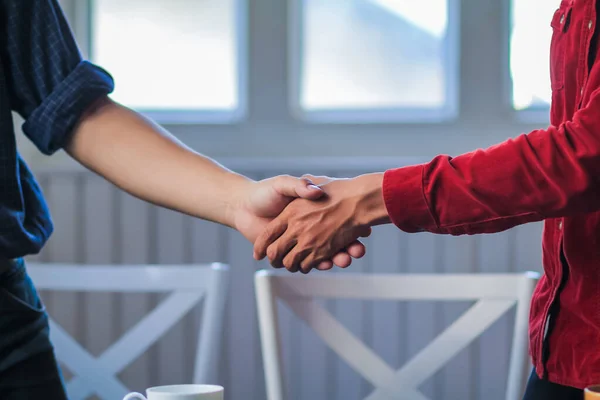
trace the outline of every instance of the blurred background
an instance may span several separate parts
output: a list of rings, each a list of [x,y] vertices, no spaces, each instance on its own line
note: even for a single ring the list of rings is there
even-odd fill
[[[458,155],[547,125],[550,98],[549,69],[550,20],[559,0],[60,0],[84,55],[110,72],[116,80],[114,99],[146,114],[196,150],[213,157],[229,167],[258,179],[284,173],[312,173],[346,177],[430,160],[439,153]],[[268,265],[252,261],[250,244],[234,231],[144,204],[119,191],[60,154],[48,159],[21,137],[19,149],[38,177],[48,198],[57,229],[38,261],[90,263],[200,263],[218,261],[231,264],[232,272],[221,364],[216,366],[229,399],[263,400],[265,395],[253,289],[253,272]],[[368,240],[368,256],[354,263],[349,272],[392,273],[507,272],[541,270],[540,224],[530,224],[502,234],[459,238],[421,234],[409,236],[390,226],[378,228]],[[347,326],[392,366],[399,367],[460,315],[470,305],[431,303],[405,304],[330,300],[326,306]],[[325,348],[315,335],[282,308],[285,360],[293,399],[361,399],[370,392],[371,386]],[[513,317],[508,315],[422,387],[424,394],[437,399],[500,399],[504,397]],[[55,294],[44,294],[50,313],[96,356],[161,300],[157,295]],[[199,309],[174,328],[158,344],[120,375],[136,391],[152,385],[190,381],[195,333]]]

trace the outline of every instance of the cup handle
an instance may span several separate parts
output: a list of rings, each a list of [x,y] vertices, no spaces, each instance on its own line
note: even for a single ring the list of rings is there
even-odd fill
[[[143,394],[135,392],[134,392],[127,395],[122,399],[125,400],[136,400],[134,399],[143,400],[147,400],[145,396]]]

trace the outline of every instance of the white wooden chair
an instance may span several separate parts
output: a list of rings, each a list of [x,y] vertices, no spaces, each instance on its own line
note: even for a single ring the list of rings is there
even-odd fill
[[[416,389],[513,307],[517,306],[506,396],[506,400],[516,400],[521,398],[530,368],[528,352],[528,320],[530,300],[538,278],[537,273],[512,274],[450,275],[417,275],[337,274],[313,276],[298,276],[287,273],[260,271],[255,274],[256,295],[268,400],[284,400],[285,394],[277,313],[277,298],[281,299],[300,318],[345,362],[376,388],[366,400],[384,400],[399,399],[422,400],[428,399]],[[477,302],[426,347],[396,372],[392,368],[322,307],[313,298],[389,300],[422,300],[475,301]]]
[[[228,266],[219,264],[200,266],[87,266],[30,263],[27,267],[29,274],[39,290],[85,292],[171,293],[167,298],[98,357],[94,357],[50,317],[50,333],[59,361],[68,367],[74,376],[66,385],[70,400],[83,400],[94,394],[105,400],[121,399],[129,390],[116,376],[142,354],[198,303],[203,300],[203,313],[197,345],[194,374],[194,382],[201,383],[213,382],[219,353],[228,278]]]

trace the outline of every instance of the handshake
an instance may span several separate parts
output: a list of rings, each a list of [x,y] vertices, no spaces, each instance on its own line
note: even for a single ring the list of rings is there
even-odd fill
[[[365,253],[365,248],[358,238],[370,236],[372,226],[389,222],[382,192],[383,173],[364,175],[349,179],[337,179],[306,175],[302,178],[287,176],[280,176],[258,182],[249,181],[232,205],[230,221],[230,225],[239,231],[254,244],[254,258],[258,260],[267,257],[274,268],[285,268],[291,272],[309,273],[312,269],[329,270],[335,265],[345,268],[351,264],[352,258],[361,258]]]

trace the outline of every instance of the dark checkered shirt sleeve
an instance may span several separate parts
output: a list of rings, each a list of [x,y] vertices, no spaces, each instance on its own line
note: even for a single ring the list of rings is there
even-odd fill
[[[50,154],[62,148],[85,110],[96,100],[112,92],[114,85],[112,77],[104,70],[82,59],[70,29],[56,0],[0,0],[2,5],[2,41],[3,59],[11,107],[26,120],[22,130],[43,153]]]

